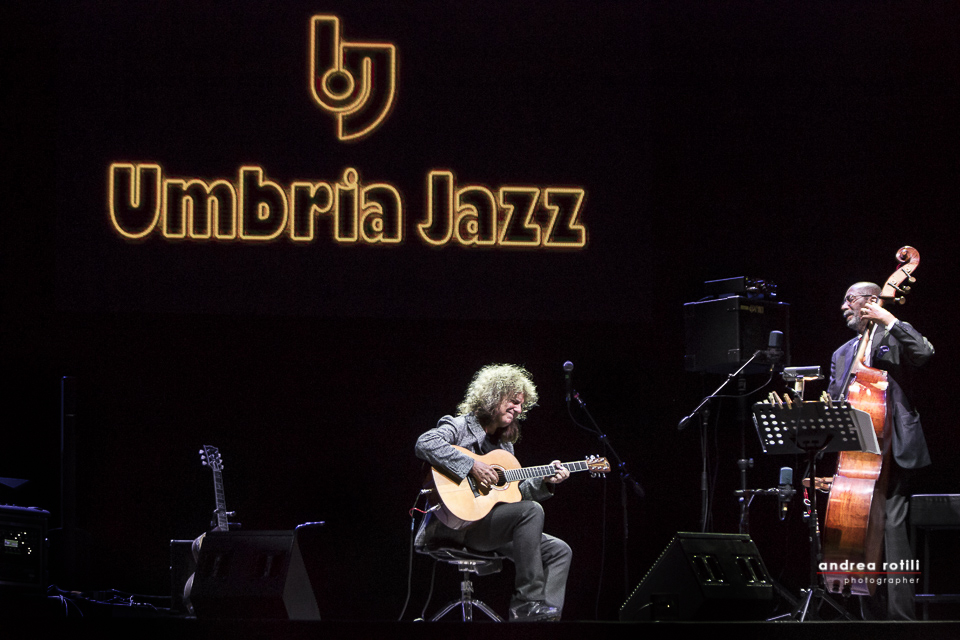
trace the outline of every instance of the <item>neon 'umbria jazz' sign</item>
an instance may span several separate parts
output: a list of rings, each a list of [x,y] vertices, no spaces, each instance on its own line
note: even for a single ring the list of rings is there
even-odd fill
[[[108,169],[107,201],[110,224],[120,237],[133,241],[159,236],[170,241],[262,243],[286,239],[295,243],[311,243],[323,234],[338,244],[400,245],[413,233],[406,227],[405,200],[397,187],[387,182],[364,182],[356,168],[348,167],[337,181],[297,180],[284,185],[268,178],[265,169],[256,165],[240,166],[236,177],[211,179],[170,177],[157,162],[113,162]],[[580,249],[587,245],[587,230],[579,220],[586,191],[576,187],[458,185],[452,170],[431,168],[426,175],[426,196],[422,219],[416,223],[416,237],[429,246],[459,245],[466,247],[548,249]],[[343,36],[339,17],[322,13],[310,19],[308,94],[321,109],[336,120],[336,135],[341,142],[354,142],[368,137],[385,122],[395,103],[398,83],[398,51],[394,43],[346,40]]]
[[[132,241],[158,235],[170,241],[262,243],[284,239],[298,243],[314,242],[321,234],[338,244],[403,244],[407,235],[404,197],[396,186],[384,182],[363,183],[357,168],[346,168],[337,182],[297,180],[284,185],[269,179],[261,166],[241,166],[235,180],[222,178],[210,180],[166,176],[159,163],[111,163],[108,178],[108,207],[110,223],[117,234]],[[579,218],[586,191],[580,188],[562,187],[458,185],[452,170],[429,170],[426,179],[427,198],[421,220],[415,224],[418,238],[431,246],[498,247],[576,249],[585,247],[588,233]]]

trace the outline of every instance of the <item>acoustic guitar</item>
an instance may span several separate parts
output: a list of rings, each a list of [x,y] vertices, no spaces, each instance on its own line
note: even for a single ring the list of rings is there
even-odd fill
[[[552,464],[522,468],[515,457],[504,449],[496,449],[484,455],[478,455],[456,445],[452,445],[457,450],[472,458],[494,467],[498,475],[498,482],[488,487],[483,486],[469,475],[464,479],[452,478],[434,466],[431,471],[430,478],[439,500],[436,516],[447,526],[455,530],[463,529],[486,516],[497,503],[519,502],[522,498],[518,483],[525,479],[549,477],[558,471]],[[610,463],[604,458],[592,456],[582,461],[561,463],[570,472],[589,471],[593,477],[610,472]]]
[[[229,531],[228,513],[226,509],[222,475],[222,457],[217,447],[205,444],[200,452],[201,461],[204,466],[208,466],[212,471],[214,482],[216,523],[211,523],[213,527],[212,531]],[[190,574],[184,588],[184,604],[190,614],[194,614],[194,612],[190,598],[195,574]],[[200,549],[206,534],[204,533],[194,540],[191,549],[195,564],[199,559]]]

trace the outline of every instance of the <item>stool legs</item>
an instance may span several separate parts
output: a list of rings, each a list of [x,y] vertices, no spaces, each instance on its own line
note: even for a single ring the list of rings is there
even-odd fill
[[[452,601],[430,620],[437,621],[458,605],[462,608],[462,617],[464,622],[473,622],[473,607],[475,606],[493,620],[497,622],[503,622],[503,619],[496,614],[489,606],[482,602],[473,598],[473,588],[472,581],[470,577],[471,567],[467,566],[461,566],[460,569],[462,578],[461,583],[461,596],[459,600]]]

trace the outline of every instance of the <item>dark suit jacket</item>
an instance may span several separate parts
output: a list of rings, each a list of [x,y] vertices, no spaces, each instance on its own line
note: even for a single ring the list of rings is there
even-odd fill
[[[887,410],[892,419],[893,431],[892,450],[896,463],[903,469],[915,469],[930,465],[930,458],[919,416],[897,381],[903,381],[907,373],[906,369],[918,367],[925,363],[934,352],[933,345],[909,324],[898,321],[888,330],[882,327],[877,328],[872,347],[871,366],[887,371],[890,384],[887,395]],[[831,364],[831,377],[828,392],[835,400],[844,397],[850,367],[856,354],[857,338],[853,338],[833,353]]]

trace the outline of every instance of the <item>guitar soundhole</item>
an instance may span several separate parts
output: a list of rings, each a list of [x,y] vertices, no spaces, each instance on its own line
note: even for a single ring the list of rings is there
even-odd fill
[[[495,486],[501,487],[505,485],[506,483],[505,473],[503,469],[497,468],[498,479]]]

